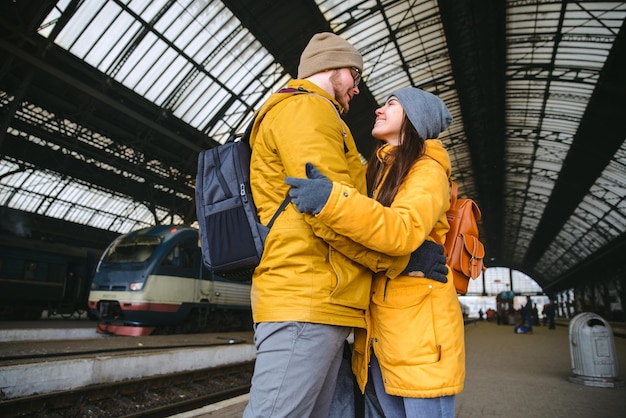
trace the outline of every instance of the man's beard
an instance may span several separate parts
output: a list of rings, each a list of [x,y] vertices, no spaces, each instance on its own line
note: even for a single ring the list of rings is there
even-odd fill
[[[348,114],[349,108],[349,100],[346,99],[349,98],[347,91],[342,91],[341,89],[342,85],[341,80],[341,76],[339,72],[340,70],[335,69],[330,77],[331,84],[333,88],[334,97],[339,103],[343,107],[342,115]]]

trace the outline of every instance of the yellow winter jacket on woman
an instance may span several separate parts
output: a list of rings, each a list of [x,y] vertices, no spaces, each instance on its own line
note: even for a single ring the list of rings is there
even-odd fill
[[[317,235],[315,225],[320,223],[312,215],[299,213],[291,203],[277,218],[266,239],[263,256],[253,275],[251,297],[254,322],[295,321],[365,328],[365,312],[368,306],[372,274],[370,270],[357,262],[381,266],[386,269],[401,271],[408,259],[397,259],[374,253],[355,244],[349,244],[345,251],[354,255],[354,259],[333,249],[325,239],[332,240],[334,236],[322,228],[318,228],[322,237]],[[286,176],[306,178],[305,163],[312,162],[332,180],[349,184],[358,192],[366,193],[364,169],[353,138],[347,126],[338,115],[343,111],[338,102],[325,91],[307,80],[293,80],[288,85],[290,93],[274,93],[259,112],[251,133],[251,189],[261,222],[267,224],[287,194],[289,186],[284,183]]]
[[[465,375],[464,324],[451,273],[446,284],[431,279],[405,276],[401,275],[392,279],[383,272],[374,275],[366,330],[355,330],[355,343],[353,355],[353,369],[362,391],[367,381],[371,349],[373,349],[380,364],[386,392],[391,395],[428,398],[456,394],[462,391]],[[427,140],[425,154],[413,166],[390,207],[385,207],[372,200],[365,198],[349,185],[335,183],[329,199],[317,218],[336,232],[375,250],[392,255],[409,254],[421,245],[434,230],[443,242],[449,227],[445,214],[449,207],[449,185],[450,165],[449,156],[439,140]],[[382,160],[387,159],[382,177],[386,176],[391,146],[379,149],[378,157]]]

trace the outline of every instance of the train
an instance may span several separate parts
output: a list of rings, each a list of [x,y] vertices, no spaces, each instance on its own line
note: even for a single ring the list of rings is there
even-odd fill
[[[127,233],[116,238],[103,253],[96,268],[88,298],[88,306],[92,315],[97,317],[97,332],[103,334],[134,336],[244,330],[252,330],[252,318],[250,300],[251,281],[233,281],[210,272],[202,261],[198,229],[184,225],[160,225]]]
[[[0,234],[0,320],[36,320],[41,318],[44,311],[50,316],[59,315],[64,318],[79,316],[87,311],[87,300],[96,264],[103,249],[81,248],[54,242],[13,235]]]

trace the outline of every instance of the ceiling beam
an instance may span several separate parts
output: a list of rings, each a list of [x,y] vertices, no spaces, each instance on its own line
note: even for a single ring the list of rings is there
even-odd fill
[[[509,260],[502,260],[502,254],[504,223],[504,189],[505,167],[504,163],[506,135],[505,123],[506,17],[506,2],[499,0],[487,0],[470,2],[454,0],[438,0],[455,81],[476,184],[477,196],[473,197],[480,206],[482,214],[481,236],[485,242],[488,264],[495,265],[507,265]]]
[[[33,213],[0,206],[0,231],[5,231],[8,236],[14,236],[54,243],[58,243],[75,247],[83,247],[97,250],[97,256],[120,234],[105,230]]]
[[[165,192],[156,188],[154,184],[139,182],[129,178],[98,167],[93,164],[81,161],[63,153],[55,151],[50,148],[37,145],[21,137],[7,134],[8,146],[4,150],[4,154],[20,161],[25,161],[39,168],[46,169],[81,180],[89,184],[95,185],[107,190],[125,195],[134,200],[142,202],[150,208],[153,204],[171,211],[183,217],[189,210],[190,205],[194,205],[193,192],[187,200],[172,193]]]

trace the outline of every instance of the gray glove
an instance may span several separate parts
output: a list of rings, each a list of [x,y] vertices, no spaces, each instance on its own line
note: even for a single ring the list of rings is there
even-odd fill
[[[306,168],[307,179],[302,179],[290,176],[285,179],[285,183],[292,186],[288,193],[299,212],[317,214],[322,210],[328,199],[332,190],[332,184],[329,179],[320,172],[312,163],[308,162]]]
[[[446,259],[443,246],[437,244],[431,241],[426,240],[422,245],[411,254],[408,264],[402,274],[417,277],[426,277],[443,283],[447,283],[447,277],[448,269],[446,266]]]

